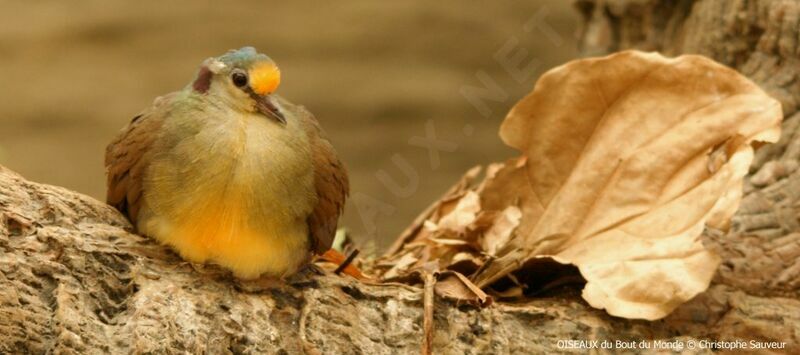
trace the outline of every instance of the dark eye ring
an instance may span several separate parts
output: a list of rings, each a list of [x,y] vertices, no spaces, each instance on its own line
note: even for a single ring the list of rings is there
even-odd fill
[[[237,71],[231,74],[231,76],[232,82],[238,87],[242,87],[248,84],[248,78],[246,74],[240,71]]]

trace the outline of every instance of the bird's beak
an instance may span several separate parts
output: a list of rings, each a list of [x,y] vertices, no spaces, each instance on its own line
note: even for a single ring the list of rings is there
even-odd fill
[[[259,112],[272,119],[273,119],[281,124],[286,124],[286,119],[285,117],[271,95],[260,95],[254,92],[251,92],[250,95],[254,100],[256,104],[256,108]]]

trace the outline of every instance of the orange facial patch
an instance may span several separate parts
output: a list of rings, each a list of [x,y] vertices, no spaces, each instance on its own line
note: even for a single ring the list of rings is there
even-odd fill
[[[264,62],[258,64],[251,69],[249,73],[250,79],[250,85],[254,92],[260,95],[272,94],[278,87],[280,83],[280,71],[274,63],[270,62]]]

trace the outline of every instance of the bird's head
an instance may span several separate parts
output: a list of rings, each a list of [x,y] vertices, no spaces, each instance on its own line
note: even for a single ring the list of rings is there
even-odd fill
[[[239,108],[256,111],[282,124],[286,122],[285,117],[273,96],[280,82],[280,72],[277,66],[268,56],[259,53],[252,47],[244,47],[237,50],[232,50],[221,56],[209,58],[203,62],[195,80],[192,85],[193,90],[201,94],[210,94],[220,96],[227,102]]]

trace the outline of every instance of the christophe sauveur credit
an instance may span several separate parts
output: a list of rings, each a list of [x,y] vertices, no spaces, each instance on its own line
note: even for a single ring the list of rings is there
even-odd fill
[[[716,340],[674,339],[672,340],[558,340],[556,346],[560,349],[649,349],[672,350],[678,351],[699,349],[722,350],[782,349],[786,348],[786,342],[772,341],[746,340],[732,340],[728,341]]]

